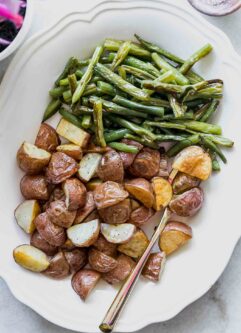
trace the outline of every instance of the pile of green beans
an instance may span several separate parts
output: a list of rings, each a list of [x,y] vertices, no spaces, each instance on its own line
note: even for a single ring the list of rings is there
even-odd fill
[[[226,163],[226,158],[221,150],[222,146],[228,148],[233,147],[233,141],[222,136],[222,129],[219,125],[211,123],[220,103],[223,93],[223,83],[220,79],[206,80],[193,69],[194,65],[213,50],[209,43],[203,46],[188,57],[184,59],[135,34],[137,42],[118,40],[107,38],[103,44],[96,47],[91,58],[82,60],[75,57],[71,57],[49,92],[50,100],[43,117],[43,122],[57,113],[70,122],[90,133],[94,143],[102,147],[109,146],[116,150],[131,153],[137,153],[137,148],[120,141],[125,138],[139,142],[148,147],[158,150],[163,142],[170,142],[170,148],[167,152],[168,157],[173,157],[184,148],[194,144],[199,145],[209,152],[212,158],[213,170],[220,170],[219,159]]]

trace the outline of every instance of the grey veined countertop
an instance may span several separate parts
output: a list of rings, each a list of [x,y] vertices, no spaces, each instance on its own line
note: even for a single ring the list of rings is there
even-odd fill
[[[241,241],[237,244],[231,259],[222,276],[211,289],[208,293],[185,309],[174,318],[166,322],[151,325],[139,331],[138,333],[222,333],[241,333]],[[71,331],[58,327],[48,322],[33,311],[18,301],[13,297],[4,281],[0,279],[0,333],[71,333]],[[30,35],[61,17],[64,14],[69,11],[73,11],[80,4],[79,0],[70,0],[66,1],[52,0],[34,0],[35,9],[34,22]],[[241,55],[241,9],[237,12],[225,17],[216,18],[206,16],[207,20],[225,32],[231,40],[237,52]],[[81,7],[90,8],[100,0],[89,0],[87,1],[81,1]],[[8,59],[0,64],[0,80],[8,64],[11,59]],[[176,0],[182,1],[185,6],[186,4],[185,0]]]

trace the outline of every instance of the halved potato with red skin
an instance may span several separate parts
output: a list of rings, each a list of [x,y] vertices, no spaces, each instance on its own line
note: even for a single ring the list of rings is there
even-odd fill
[[[158,174],[160,167],[160,155],[159,151],[149,148],[145,147],[138,153],[134,160],[134,161],[128,170],[133,176],[138,177],[149,179],[150,179]]]
[[[210,157],[208,153],[204,151],[201,147],[197,146],[189,146],[181,151],[175,158],[172,165],[172,168],[203,180],[207,180],[211,174],[212,170],[212,162]]]
[[[30,245],[21,245],[17,247],[16,247],[13,252],[13,256],[16,263],[28,270],[35,272],[41,272],[47,269],[47,268],[50,264],[49,260],[44,252]]]
[[[165,252],[160,252],[156,253],[151,253],[142,271],[142,276],[154,282],[159,281],[161,273],[164,267],[166,260],[166,256]]]
[[[63,184],[63,188],[65,195],[66,199],[65,202],[68,209],[68,210],[73,211],[71,210],[76,210],[84,206],[86,202],[87,191],[84,185],[81,181],[76,178],[71,178],[66,180]]]
[[[93,248],[91,249],[90,250],[88,256],[88,261],[91,267],[95,270],[102,273],[105,273],[112,270],[113,269],[117,266],[117,261],[113,258]]]
[[[112,150],[107,152],[103,155],[97,170],[98,176],[98,177],[104,181],[112,181],[120,183],[122,183],[124,178],[124,172],[123,163],[119,153],[114,150]]]
[[[75,219],[73,224],[79,224],[83,222],[96,208],[95,201],[94,202],[93,192],[87,192],[86,198],[86,202],[84,206],[81,208],[77,210],[76,218]]]
[[[67,229],[67,234],[69,239],[78,247],[88,247],[95,243],[99,235],[100,228],[100,224],[98,219],[96,219],[91,221],[75,225]]]
[[[66,206],[65,202],[61,200],[57,200],[50,203],[50,204],[46,211],[51,222],[61,227],[65,228],[69,228],[73,223],[75,219],[76,215],[76,211],[69,211]]]
[[[25,199],[29,199],[29,200],[33,199],[38,200],[43,200],[45,201],[49,199],[50,195],[49,185],[45,176],[41,175],[26,175],[21,179],[20,184],[20,190]]]
[[[160,249],[166,253],[166,255],[168,255],[172,253],[188,242],[192,237],[192,231],[191,227],[181,222],[169,222],[164,229],[160,237],[159,241],[159,245]]]
[[[102,278],[107,282],[110,284],[116,284],[124,281],[128,277],[135,266],[135,262],[129,257],[121,253],[117,259],[117,266],[112,270],[106,273],[102,273]]]
[[[154,199],[153,190],[151,185],[150,182],[143,178],[134,178],[134,179],[126,181],[124,187],[125,185],[125,189],[139,201],[143,203],[143,205],[147,207],[147,208],[151,208],[152,207],[154,203]]]
[[[54,246],[61,246],[65,243],[66,239],[66,234],[64,228],[60,227],[51,222],[47,213],[45,212],[46,213],[42,213],[35,218],[34,223],[38,231],[43,238],[50,244]]]
[[[152,184],[155,196],[154,204],[153,206],[155,210],[159,211],[165,208],[169,203],[172,198],[173,193],[171,184],[165,179],[161,177],[154,177],[152,180]]]
[[[47,256],[51,256],[55,255],[58,251],[58,247],[54,246],[50,244],[41,236],[37,230],[35,230],[35,232],[31,235],[30,242],[31,245],[39,249],[44,252]]]
[[[151,208],[147,208],[144,206],[140,206],[140,207],[132,211],[131,215],[130,216],[129,222],[134,224],[138,227],[140,227],[146,224],[147,224],[150,219],[155,213],[155,211]]]
[[[77,145],[73,144],[63,144],[58,146],[57,146],[56,150],[59,152],[62,152],[69,156],[78,161],[82,159],[83,155],[83,152],[81,147]]]
[[[80,297],[83,301],[87,298],[90,293],[94,288],[101,277],[100,273],[90,269],[83,269],[79,271],[72,277],[72,287],[74,290]]]
[[[35,227],[34,220],[41,211],[40,207],[37,201],[38,200],[27,200],[23,202],[16,208],[14,213],[17,223],[26,233],[31,234],[35,229]]]
[[[179,194],[191,189],[192,188],[197,187],[200,183],[200,179],[197,178],[187,174],[180,172],[179,172],[174,179],[172,185],[174,195],[175,194]]]
[[[131,211],[130,200],[128,198],[115,205],[98,210],[98,212],[103,221],[110,224],[120,224],[125,223],[129,219]]]
[[[69,265],[71,272],[71,273],[79,271],[82,268],[87,264],[87,249],[83,248],[76,248],[70,251],[64,251],[64,254],[67,261]]]
[[[62,279],[66,277],[70,274],[70,268],[68,263],[62,251],[60,251],[52,258],[51,258],[49,267],[43,272],[43,274],[51,278],[56,279]]]
[[[43,149],[51,153],[54,152],[59,144],[60,140],[56,131],[53,127],[46,123],[42,123],[39,129],[37,136],[35,140],[35,145],[39,148]]]
[[[78,177],[84,182],[89,182],[91,178],[95,177],[98,167],[102,157],[102,155],[98,153],[88,153],[84,155],[79,164],[78,173]]]
[[[26,142],[24,142],[19,149],[17,153],[17,161],[20,168],[21,169],[28,174],[39,174],[48,164],[50,160],[51,156],[51,154],[45,150],[41,149],[30,143]]]
[[[116,244],[122,244],[128,242],[133,236],[136,229],[136,228],[133,224],[127,223],[114,225],[112,224],[101,223],[101,232],[102,234],[108,242]]]
[[[94,198],[97,209],[100,209],[115,205],[116,204],[122,201],[128,197],[128,192],[124,190],[123,186],[118,183],[112,181],[108,181],[101,184],[94,190],[93,195],[94,193]]]
[[[133,153],[119,152],[119,154],[122,160],[124,169],[126,169],[130,167],[134,160],[137,154],[138,153]],[[144,146],[140,143],[136,141],[127,139],[124,139],[120,141],[123,142],[125,144],[137,147],[139,150],[140,151],[143,147]]]
[[[78,167],[77,163],[74,159],[67,155],[61,152],[54,152],[52,156],[49,164],[46,170],[46,175],[48,182],[54,184],[58,184],[71,177],[78,171]]]
[[[129,241],[124,244],[119,245],[117,249],[118,249],[118,251],[124,254],[134,258],[140,258],[146,249],[149,244],[149,241],[145,233],[140,229],[136,231],[130,239]]]
[[[93,247],[94,247],[101,252],[106,254],[107,255],[112,257],[116,257],[117,249],[117,245],[109,242],[104,238],[104,236],[100,234],[98,238],[94,244],[93,243]]]

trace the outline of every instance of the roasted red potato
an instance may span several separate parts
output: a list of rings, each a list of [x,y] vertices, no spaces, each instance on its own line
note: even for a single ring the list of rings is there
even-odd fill
[[[149,243],[149,241],[145,233],[140,229],[133,234],[133,235],[128,242],[125,243],[118,246],[118,251],[129,256],[134,258],[138,258],[142,256],[142,255],[146,249]]]
[[[107,241],[111,243],[118,244],[122,244],[128,242],[133,236],[136,229],[134,225],[129,223],[119,224],[115,225],[111,224],[101,223],[101,232]]]
[[[55,149],[59,152],[65,153],[65,154],[78,161],[82,159],[83,155],[83,152],[81,147],[77,145],[73,144],[63,144],[61,145],[60,145]]]
[[[160,167],[160,153],[156,150],[155,150],[148,148],[143,148],[137,155],[134,161],[128,170],[133,176],[138,177],[149,179],[150,179],[158,174]]]
[[[60,251],[50,260],[50,264],[48,268],[43,272],[43,274],[49,277],[56,279],[62,279],[66,277],[70,274],[70,268],[68,263],[62,251]]]
[[[181,194],[177,195],[175,195],[172,199],[169,204],[169,206],[172,212],[180,216],[185,216],[183,217],[191,216],[195,215],[199,210],[201,207],[203,203],[204,197],[203,191],[200,187],[195,187]]]
[[[85,300],[96,285],[97,283],[100,279],[101,275],[100,273],[90,269],[83,269],[75,273],[75,274],[72,278],[72,287],[77,294],[79,295],[82,300]]]
[[[122,201],[128,197],[128,194],[120,184],[112,181],[108,181],[99,185],[94,191],[94,198],[96,206],[98,209],[102,209],[107,207],[112,206]]]
[[[130,198],[129,200],[128,198],[115,205],[98,210],[98,212],[103,221],[110,224],[119,224],[124,223],[129,219],[131,211]]]
[[[87,250],[84,248],[76,248],[70,251],[64,251],[64,254],[67,261],[69,265],[71,273],[74,273],[78,271],[82,268],[87,264]]]
[[[97,153],[89,153],[84,155],[79,164],[78,175],[79,178],[84,182],[89,182],[91,178],[96,177],[98,167],[100,163],[102,156],[101,154]]]
[[[69,178],[75,174],[78,170],[78,166],[76,161],[72,158],[64,153],[60,152],[55,152],[52,156],[49,164],[46,170],[46,175],[48,182],[54,184],[58,184]]]
[[[20,168],[21,169],[28,174],[32,175],[41,173],[43,170],[48,164],[50,160],[51,156],[51,154],[45,150],[41,149],[30,143],[24,142],[19,149],[17,153],[17,161]]]
[[[60,141],[58,135],[53,127],[45,123],[42,123],[39,130],[35,141],[35,145],[39,148],[43,149],[51,153],[54,152],[59,144]]]
[[[100,234],[97,240],[96,241],[93,245],[93,247],[94,247],[101,252],[111,257],[115,257],[117,252],[117,245],[109,242],[105,239],[103,235]]]
[[[166,256],[165,252],[160,252],[156,253],[151,253],[142,271],[142,276],[154,282],[159,281],[161,273],[164,267],[166,260]]]
[[[155,210],[159,211],[165,208],[169,203],[172,198],[173,193],[172,192],[172,187],[169,182],[165,179],[161,177],[154,177],[152,180],[152,184],[154,192],[155,197],[154,204],[153,206]]]
[[[90,138],[90,134],[86,132],[80,128],[69,122],[66,119],[62,118],[59,123],[56,130],[59,135],[71,142],[83,148],[85,148],[88,144]]]
[[[84,206],[81,208],[77,210],[76,218],[75,219],[74,224],[78,224],[83,222],[95,209],[96,207],[93,195],[93,192],[87,192],[86,198],[86,202]]]
[[[28,270],[35,272],[41,272],[45,270],[46,270],[50,263],[45,253],[38,249],[30,245],[21,245],[14,249],[13,254],[14,259],[16,263]]]
[[[172,253],[185,244],[188,240],[192,238],[192,231],[191,227],[181,222],[169,222],[164,229],[159,240],[159,245],[160,249],[166,253],[166,255],[168,255]]]
[[[39,249],[44,252],[47,256],[51,256],[55,255],[58,251],[58,247],[51,245],[41,236],[37,230],[31,235],[30,244],[33,246]]]
[[[192,188],[196,187],[200,184],[200,180],[197,178],[181,172],[179,172],[175,178],[172,184],[173,192],[175,194],[179,194],[191,189]]]
[[[134,224],[138,227],[140,227],[146,224],[147,224],[150,219],[155,213],[153,209],[151,208],[147,208],[144,206],[140,206],[140,207],[132,211],[131,215],[130,216],[129,222]]]
[[[70,178],[72,179],[67,179],[63,184],[63,188],[65,195],[66,199],[65,202],[68,209],[68,210],[73,211],[71,210],[76,210],[84,206],[85,206],[86,201],[87,191],[84,185],[81,181],[76,178]]]
[[[128,277],[135,266],[135,262],[129,257],[123,254],[122,254],[116,259],[117,261],[117,266],[112,270],[106,273],[103,273],[102,276],[103,279],[110,284],[116,284],[122,282]]]
[[[154,199],[153,190],[151,185],[150,182],[143,178],[134,178],[134,179],[126,181],[125,184],[125,189],[139,201],[143,203],[143,205],[147,207],[147,208],[151,208],[152,207],[154,203]]]
[[[207,180],[211,174],[212,170],[212,162],[210,157],[208,153],[204,151],[201,147],[197,146],[189,146],[181,151],[175,158],[173,164],[172,163],[172,168],[198,178],[202,180]]]
[[[137,154],[121,152],[119,152],[119,154],[122,160],[124,169],[126,169],[130,167],[134,160]],[[137,147],[140,151],[143,147],[144,146],[140,143],[133,140],[125,139],[124,139],[121,141],[125,144]]]
[[[34,219],[40,214],[41,210],[39,205],[37,201],[35,200],[26,200],[18,206],[15,210],[14,215],[18,225],[28,234],[32,233],[35,229]]]
[[[20,184],[20,188],[21,192],[25,199],[31,199],[42,200],[46,201],[49,199],[50,195],[49,185],[45,176],[41,175],[25,175],[21,180]]]
[[[95,270],[99,272],[104,273],[108,272],[115,268],[117,265],[117,261],[113,258],[93,248],[91,249],[90,250],[88,256],[88,261],[91,267]]]
[[[50,203],[49,207],[47,208],[46,212],[50,221],[56,225],[57,225],[64,228],[69,228],[73,223],[76,217],[76,211],[69,211],[66,206],[65,202],[61,200],[57,200]]]
[[[124,178],[124,170],[122,160],[118,152],[117,152],[113,150],[106,152],[102,157],[101,161],[98,167],[97,174],[98,172],[98,177],[104,181],[111,181],[119,183],[122,183]]]
[[[45,212],[46,213],[42,213],[35,218],[34,222],[36,227],[42,238],[43,238],[50,244],[54,246],[61,246],[65,243],[66,239],[66,234],[64,228],[58,226],[51,222],[47,213]]]
[[[88,247],[95,243],[99,235],[100,228],[100,224],[98,219],[96,219],[91,221],[75,225],[67,229],[67,234],[69,239],[78,247]]]

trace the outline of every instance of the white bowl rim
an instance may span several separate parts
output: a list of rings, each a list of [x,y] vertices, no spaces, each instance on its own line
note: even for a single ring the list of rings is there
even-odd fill
[[[11,64],[8,69],[1,84],[2,98],[3,105],[5,100],[8,96],[5,87],[14,82],[14,76],[18,75],[18,71],[23,64],[23,53],[27,59],[41,44],[41,39],[43,39],[49,34],[56,33],[66,25],[75,19],[91,22],[97,14],[109,9],[134,8],[140,6],[153,9],[153,6],[166,6],[174,10],[178,11],[181,18],[190,20],[195,27],[200,29],[206,27],[213,36],[225,44],[225,53],[227,62],[231,64],[237,71],[241,73],[241,57],[235,51],[228,37],[219,29],[208,22],[190,7],[190,9],[184,8],[179,4],[175,4],[173,0],[153,0],[145,1],[141,0],[111,1],[106,0],[98,4],[90,10],[83,12],[75,12],[68,14],[62,18],[56,23],[50,27],[38,33],[27,41],[19,50],[14,57]],[[196,290],[196,292],[181,301],[173,308],[160,317],[157,312],[150,316],[141,319],[137,322],[133,323],[122,324],[119,329],[121,331],[130,332],[138,330],[150,324],[171,319],[186,307],[206,293],[212,286],[220,276],[228,263],[237,242],[241,236],[241,229],[237,226],[237,234],[230,242],[229,247],[227,247],[227,259],[223,264],[222,268],[214,279],[210,283],[210,284]],[[13,283],[13,279],[6,274],[0,269],[0,275],[7,283],[12,293],[17,299],[31,308],[48,320],[58,325],[68,329],[77,330],[71,323],[67,323],[60,316],[53,318],[45,311],[36,304],[30,302],[23,291],[23,294],[16,284]],[[98,330],[94,331],[91,326],[83,325],[80,332],[99,332]]]
[[[21,44],[24,40],[31,27],[32,20],[33,14],[33,0],[27,0],[26,13],[24,19],[23,24],[20,30],[15,38],[11,43],[4,51],[0,52],[0,61],[1,61],[9,56],[19,48]]]

